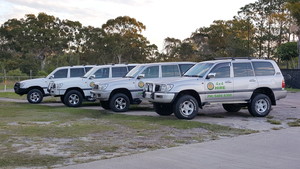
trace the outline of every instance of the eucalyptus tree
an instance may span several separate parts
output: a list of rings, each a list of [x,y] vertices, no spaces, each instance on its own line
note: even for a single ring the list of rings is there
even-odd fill
[[[151,51],[146,50],[152,50],[150,42],[140,33],[147,28],[144,24],[140,22],[135,19],[128,16],[121,16],[114,19],[109,19],[106,23],[102,25],[102,27],[104,34],[104,47],[106,54],[112,58],[111,62],[115,62],[120,63],[125,61],[128,62],[141,62],[145,61]]]

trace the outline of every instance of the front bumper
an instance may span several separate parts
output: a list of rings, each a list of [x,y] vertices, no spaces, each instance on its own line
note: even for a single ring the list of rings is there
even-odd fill
[[[169,93],[153,92],[144,92],[144,95],[143,95],[145,99],[151,102],[164,103],[171,103],[175,97],[176,94],[174,93]]]
[[[109,99],[109,98],[111,91],[97,91],[93,90],[89,93],[91,93],[91,97],[95,99],[99,99],[101,101],[108,101]]]
[[[20,83],[16,82],[18,83],[15,83],[14,88],[15,93],[21,95],[27,94],[28,92],[29,91],[25,88],[20,88]]]

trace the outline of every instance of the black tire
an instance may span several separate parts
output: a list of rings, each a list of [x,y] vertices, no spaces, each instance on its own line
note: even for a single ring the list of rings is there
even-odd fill
[[[125,112],[129,109],[130,103],[129,99],[126,94],[121,93],[117,93],[113,95],[109,101],[109,107],[110,107],[112,111],[117,112]]]
[[[271,101],[269,97],[267,95],[263,94],[256,94],[252,99],[248,106],[248,110],[251,115],[255,117],[264,117],[268,115],[271,109]]]
[[[172,105],[171,104],[161,103],[153,103],[154,109],[156,113],[162,116],[168,116],[172,114],[173,113],[172,109]]]
[[[43,93],[38,89],[33,89],[29,91],[27,95],[27,99],[29,103],[36,104],[42,102],[43,98]]]
[[[76,90],[71,90],[67,92],[64,96],[64,104],[69,107],[77,107],[81,106],[83,100],[83,96],[82,96],[81,92],[80,92]]]
[[[110,109],[109,102],[107,101],[100,101],[100,105],[101,105],[103,109],[109,110]]]
[[[239,112],[237,111],[241,110],[241,108],[242,108],[240,104],[224,104],[222,105],[224,109],[228,112]]]
[[[197,100],[193,97],[189,95],[183,95],[176,101],[175,102],[173,109],[173,111],[175,115],[178,119],[189,119],[187,120],[193,119],[196,115],[197,117],[198,111],[198,107]]]
[[[60,101],[64,104],[65,104],[64,101],[64,96],[60,96]]]

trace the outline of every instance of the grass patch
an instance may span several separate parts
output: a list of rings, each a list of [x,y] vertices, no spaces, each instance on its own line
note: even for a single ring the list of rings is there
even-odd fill
[[[291,127],[300,127],[300,119],[296,119],[298,120],[294,120],[293,122],[288,122],[287,124]]]
[[[292,92],[300,92],[300,89],[288,88],[286,88],[287,91]]]
[[[46,155],[36,155],[21,153],[17,153],[13,152],[11,153],[5,153],[0,155],[0,167],[8,167],[6,166],[14,167],[23,166],[27,167],[40,166],[50,166],[58,163],[63,161],[64,159],[63,157]]]
[[[230,137],[238,135],[253,133],[257,131],[231,128],[230,127],[193,121],[179,120],[172,116],[166,117],[134,116],[114,113],[110,113],[106,111],[79,109],[62,106],[52,107],[34,104],[22,103],[0,102],[1,109],[0,116],[0,140],[2,144],[0,146],[0,167],[8,168],[18,166],[22,167],[49,166],[60,164],[67,165],[69,161],[90,161],[94,155],[98,159],[115,157],[144,151],[176,146],[183,144],[195,143],[219,138],[225,136]],[[41,153],[41,149],[45,149],[47,155]],[[56,152],[51,154],[52,151]]]
[[[271,119],[268,119],[267,122],[274,125],[281,125],[282,123],[280,121]]]

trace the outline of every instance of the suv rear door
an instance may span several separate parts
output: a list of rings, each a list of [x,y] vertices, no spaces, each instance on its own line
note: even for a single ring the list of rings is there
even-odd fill
[[[233,62],[232,64],[233,68],[234,80],[234,100],[239,101],[245,101],[250,99],[253,92],[257,87],[258,86],[256,77],[255,77],[252,65],[250,61],[248,61],[243,62]]]

